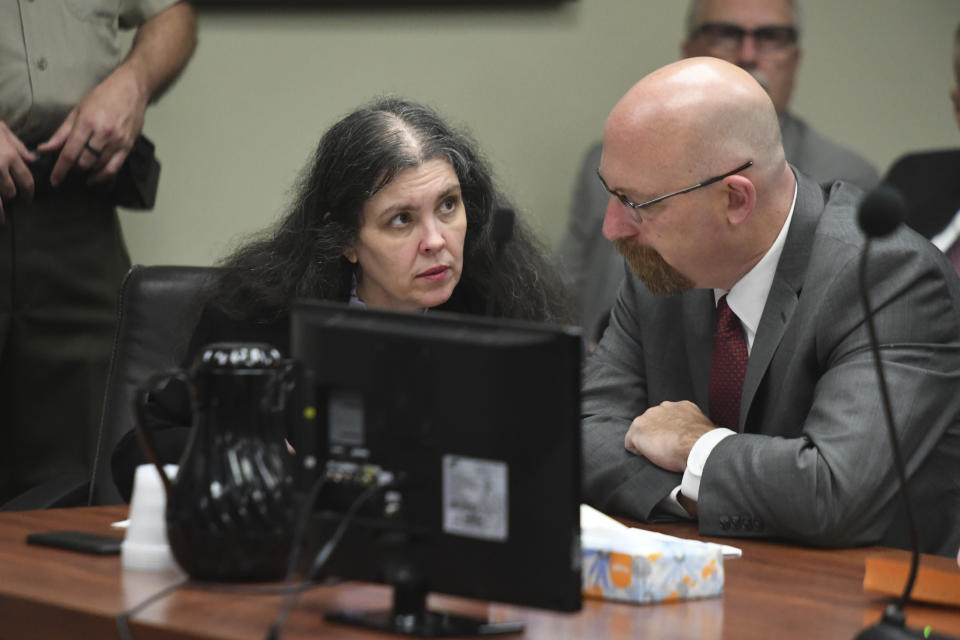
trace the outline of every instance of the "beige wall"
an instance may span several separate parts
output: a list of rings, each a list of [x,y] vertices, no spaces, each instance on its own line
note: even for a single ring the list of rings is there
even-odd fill
[[[540,7],[397,9],[336,9],[200,12],[200,43],[194,59],[176,86],[148,112],[145,130],[156,142],[163,169],[156,210],[147,214],[124,212],[122,218],[133,261],[142,263],[210,264],[250,233],[271,223],[284,209],[292,182],[322,133],[334,120],[378,93],[397,93],[435,105],[451,121],[467,126],[484,149],[507,192],[548,245],[557,245],[567,216],[573,177],[587,145],[600,136],[605,116],[619,96],[643,74],[676,58],[686,3],[680,0],[576,0]],[[794,110],[826,134],[861,152],[883,171],[903,150],[960,145],[948,98],[952,36],[960,16],[958,0],[804,0],[804,57],[793,104]]]

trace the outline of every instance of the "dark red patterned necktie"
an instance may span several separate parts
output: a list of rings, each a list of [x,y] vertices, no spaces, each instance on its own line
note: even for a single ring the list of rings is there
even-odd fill
[[[729,307],[725,295],[718,302],[718,316],[714,339],[714,346],[709,385],[709,396],[710,418],[716,425],[738,431],[740,404],[745,373],[749,356],[745,337],[741,323]]]

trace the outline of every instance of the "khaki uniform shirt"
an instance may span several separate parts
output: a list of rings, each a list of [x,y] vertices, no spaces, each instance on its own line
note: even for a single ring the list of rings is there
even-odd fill
[[[49,137],[78,102],[122,62],[126,53],[127,39],[119,30],[137,27],[178,0],[0,0],[0,119],[30,148]]]

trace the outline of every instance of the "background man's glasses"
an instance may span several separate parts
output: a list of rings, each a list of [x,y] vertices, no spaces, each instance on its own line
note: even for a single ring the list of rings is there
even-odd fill
[[[796,44],[798,37],[798,30],[792,26],[762,26],[752,30],[748,30],[734,24],[716,22],[718,23],[706,23],[696,28],[691,35],[691,39],[702,38],[707,46],[719,51],[730,52],[738,51],[742,46],[744,38],[748,36],[752,37],[758,52],[777,52],[782,51]]]
[[[751,159],[742,165],[730,171],[720,175],[712,177],[692,186],[660,196],[656,198],[638,204],[631,201],[624,195],[610,189],[597,168],[597,175],[604,189],[612,196],[616,198],[623,204],[630,209],[634,220],[638,223],[643,222],[638,211],[672,197],[690,192],[712,184],[746,169],[754,164]]]

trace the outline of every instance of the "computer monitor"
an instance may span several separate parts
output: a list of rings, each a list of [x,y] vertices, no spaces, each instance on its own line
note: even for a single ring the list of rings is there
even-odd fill
[[[368,626],[424,635],[485,633],[517,629],[486,624],[459,626],[454,617],[431,614],[424,609],[427,591],[562,611],[577,611],[581,606],[579,503],[581,498],[580,411],[580,337],[576,328],[434,312],[424,314],[377,311],[332,302],[296,302],[291,317],[291,351],[304,373],[306,429],[298,438],[298,447],[326,480],[313,513],[317,543],[329,538],[360,495],[378,481],[385,487],[359,511],[324,568],[324,574],[346,579],[387,583],[394,587],[393,609],[383,613],[345,614],[336,618]]]

